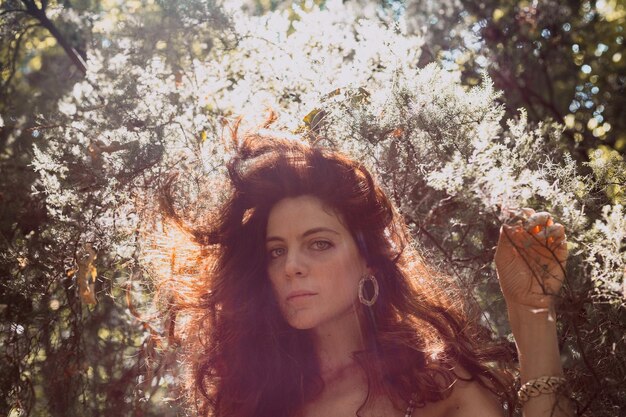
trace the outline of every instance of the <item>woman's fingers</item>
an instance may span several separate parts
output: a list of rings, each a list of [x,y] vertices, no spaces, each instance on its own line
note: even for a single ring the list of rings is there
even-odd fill
[[[564,269],[567,258],[567,241],[563,225],[555,222],[550,213],[544,211],[538,212],[526,208],[510,212],[509,217],[502,226],[496,254],[496,264],[505,296],[516,300],[522,304],[544,306],[550,303],[550,296],[558,293],[563,283],[564,277]]]
[[[561,238],[565,236],[565,231],[564,226],[558,223],[555,223],[547,227],[543,227],[537,230],[538,226],[532,227],[529,231],[534,237],[540,240],[544,240],[549,239],[553,241]]]
[[[541,231],[545,228],[554,225],[554,222],[550,213],[546,212],[537,212],[530,216],[525,224],[525,226],[529,232],[535,234]]]
[[[564,226],[558,223],[554,223],[549,215],[546,212],[538,214],[530,219],[531,223],[524,226],[519,224],[511,225],[503,225],[503,227],[506,237],[502,243],[506,246],[513,246],[518,254],[528,258],[538,264],[544,264],[549,260],[560,262],[564,262],[567,257],[567,244]]]
[[[558,223],[555,223],[550,213],[545,211],[537,212],[530,208],[523,208],[511,214],[511,219],[503,225],[504,233],[505,231],[509,241],[503,243],[514,246],[519,250],[536,252],[544,257],[553,257],[555,251],[559,260],[565,257],[567,246],[564,226]],[[550,252],[544,253],[546,247]]]
[[[545,226],[540,226],[540,224],[535,223],[535,225],[528,228],[528,232],[534,237],[537,242],[553,250],[557,249],[566,244],[565,240],[566,240],[565,230],[564,226],[558,223],[554,223],[550,217],[537,220],[538,221],[545,221]]]

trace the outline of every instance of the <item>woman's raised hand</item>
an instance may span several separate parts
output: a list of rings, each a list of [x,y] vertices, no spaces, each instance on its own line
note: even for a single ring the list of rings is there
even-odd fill
[[[495,257],[496,268],[502,291],[509,308],[518,306],[540,311],[550,309],[553,304],[554,297],[559,291],[564,281],[566,260],[568,255],[565,231],[562,225],[554,222],[550,214],[546,212],[536,212],[532,209],[524,208],[511,217],[509,221],[502,225]]]

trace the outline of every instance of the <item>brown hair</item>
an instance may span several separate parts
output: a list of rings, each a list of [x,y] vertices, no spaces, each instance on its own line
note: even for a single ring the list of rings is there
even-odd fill
[[[506,370],[511,360],[510,351],[491,342],[489,332],[479,326],[448,280],[427,267],[413,247],[404,223],[384,193],[364,166],[338,152],[307,143],[256,133],[244,135],[228,165],[230,195],[204,227],[185,227],[202,248],[207,267],[194,281],[181,281],[169,298],[173,319],[183,336],[183,352],[190,371],[186,386],[201,415],[225,417],[287,417],[297,415],[305,403],[313,399],[323,388],[316,356],[308,332],[291,328],[281,315],[266,272],[265,234],[268,215],[273,205],[285,197],[312,195],[339,214],[356,241],[362,255],[373,270],[380,287],[380,295],[373,307],[360,306],[366,348],[354,356],[364,370],[372,389],[380,389],[394,401],[408,402],[413,398],[418,405],[440,400],[449,395],[452,383],[459,378],[453,369],[459,366],[498,396],[511,412],[510,375]],[[163,192],[163,212],[181,224],[182,220],[173,208],[172,186],[170,182]]]

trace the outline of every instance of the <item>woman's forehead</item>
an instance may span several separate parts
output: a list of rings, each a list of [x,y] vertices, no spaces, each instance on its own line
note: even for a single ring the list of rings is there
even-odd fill
[[[316,197],[308,195],[284,198],[274,205],[270,211],[267,224],[267,236],[296,235],[301,235],[308,231],[316,229],[328,229],[333,230],[338,233],[342,233],[347,231],[339,215],[329,207],[320,199]]]

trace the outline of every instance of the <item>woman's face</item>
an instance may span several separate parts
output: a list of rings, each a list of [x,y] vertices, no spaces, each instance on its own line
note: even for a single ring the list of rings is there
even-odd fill
[[[271,209],[268,219],[266,235],[266,250],[268,261],[268,274],[283,315],[291,326],[298,329],[310,329],[339,320],[354,312],[354,306],[358,299],[358,283],[362,275],[368,272],[366,263],[359,253],[356,243],[338,216],[315,197],[306,195],[281,200]]]

